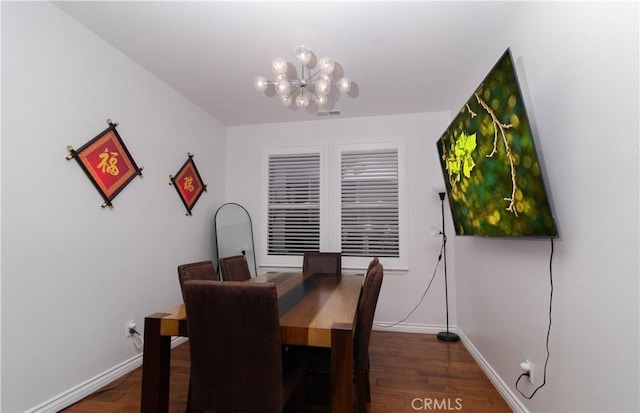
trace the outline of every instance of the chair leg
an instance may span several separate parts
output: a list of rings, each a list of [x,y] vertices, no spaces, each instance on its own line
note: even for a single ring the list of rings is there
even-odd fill
[[[186,413],[190,413],[192,412],[191,403],[191,380],[189,380],[188,395],[187,400]]]
[[[356,389],[357,397],[358,413],[367,413],[367,374],[365,373],[363,374],[357,374],[356,379]]]
[[[369,370],[367,370],[366,375],[365,381],[366,389],[366,398],[369,403],[371,400],[370,383],[370,379]]]
[[[368,357],[367,362],[368,364],[366,372],[366,385],[367,397],[367,401],[371,402],[370,383],[370,373],[369,375],[370,369],[370,360]]]

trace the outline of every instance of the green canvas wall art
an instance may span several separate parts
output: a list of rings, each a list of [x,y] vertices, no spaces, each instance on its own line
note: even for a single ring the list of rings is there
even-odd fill
[[[438,151],[455,229],[458,235],[537,237],[558,237],[558,232],[544,184],[541,168],[509,49],[508,48],[437,142]]]

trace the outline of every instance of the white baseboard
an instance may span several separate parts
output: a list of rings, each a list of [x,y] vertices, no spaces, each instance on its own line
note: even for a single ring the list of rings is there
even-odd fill
[[[497,390],[502,396],[513,411],[519,413],[530,413],[517,396],[491,366],[469,339],[457,326],[449,326],[449,331],[453,332],[459,335],[464,346],[487,376]],[[392,322],[374,322],[373,330],[380,331],[389,331],[428,334],[436,334],[446,330],[446,325],[441,325],[429,324],[431,325],[405,323],[395,324]]]
[[[509,406],[514,412],[521,413],[529,413],[528,409],[524,405],[517,396],[498,374],[492,367],[463,332],[458,329],[458,333],[464,346],[485,373]]]
[[[57,412],[85,398],[110,383],[140,367],[142,364],[142,352],[125,361],[64,392],[59,394],[48,400],[26,411],[25,413],[50,413]],[[171,349],[187,341],[187,337],[173,337],[171,343]]]

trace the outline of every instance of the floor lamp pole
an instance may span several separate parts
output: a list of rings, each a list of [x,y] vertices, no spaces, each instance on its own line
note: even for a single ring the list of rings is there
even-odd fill
[[[447,240],[445,232],[445,223],[444,206],[445,192],[439,192],[439,196],[441,201],[442,221],[442,225],[443,249],[444,267],[445,289],[446,315],[446,331],[437,334],[437,339],[445,341],[459,341],[459,336],[454,333],[449,331],[449,317],[448,294],[447,266],[446,251],[446,244]]]

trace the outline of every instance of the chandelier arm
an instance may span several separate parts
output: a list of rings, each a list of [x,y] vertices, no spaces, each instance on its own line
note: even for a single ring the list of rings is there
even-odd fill
[[[297,82],[296,84],[294,84],[292,89],[291,90],[289,94],[291,96],[293,96],[295,92],[299,91],[297,90],[303,90]]]
[[[308,84],[313,84],[315,87],[315,81],[320,80],[318,79],[314,79],[314,77],[321,73],[318,71],[314,73],[309,77],[306,80]],[[333,80],[329,81],[329,84],[333,86],[337,86],[339,81],[331,79]]]
[[[319,79],[314,79],[319,73],[320,75],[320,71],[317,71],[313,73],[307,78],[308,83],[309,82],[313,82]]]

